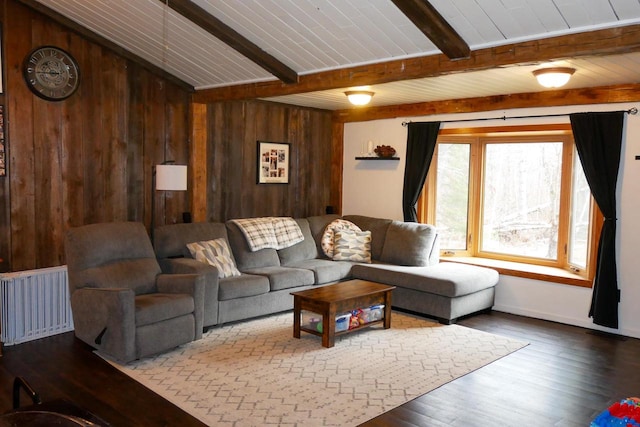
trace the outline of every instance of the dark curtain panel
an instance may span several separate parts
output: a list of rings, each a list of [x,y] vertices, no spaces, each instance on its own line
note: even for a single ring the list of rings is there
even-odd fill
[[[417,222],[417,216],[416,205],[421,191],[423,187],[436,146],[436,142],[440,126],[440,122],[408,123],[407,149],[406,154],[403,193],[403,213],[405,222]]]
[[[616,186],[620,160],[624,117],[624,112],[605,112],[603,113],[581,113],[571,114],[570,118],[576,146],[583,169],[592,194],[605,219],[598,246],[596,274],[594,279],[592,300],[589,314],[595,324],[618,329],[618,305],[620,297],[617,281],[617,272],[615,246],[616,226]]]

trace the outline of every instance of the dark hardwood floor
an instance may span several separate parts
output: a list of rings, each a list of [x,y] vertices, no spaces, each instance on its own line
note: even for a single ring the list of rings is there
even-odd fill
[[[530,342],[527,347],[454,381],[363,424],[367,427],[388,426],[495,426],[586,427],[595,416],[614,402],[626,397],[640,396],[640,340],[604,334],[570,326],[501,313],[475,315],[460,321],[459,325]],[[114,426],[199,426],[203,424],[127,377],[93,354],[90,348],[74,338],[72,332],[5,348],[4,356],[0,358],[0,414],[11,410],[12,383],[15,376],[22,376],[37,390],[44,402],[64,399],[88,410]],[[29,400],[23,395],[23,406]]]

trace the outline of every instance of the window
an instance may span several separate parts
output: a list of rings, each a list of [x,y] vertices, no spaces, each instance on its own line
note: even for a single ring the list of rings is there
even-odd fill
[[[468,231],[469,181],[470,159],[470,144],[448,144],[444,143],[438,145],[437,178],[437,186],[436,223],[441,235],[440,240],[441,247],[457,251],[461,250],[466,251],[466,246]]]
[[[561,268],[588,279],[591,272],[589,258],[593,253],[592,243],[598,225],[590,192],[575,149],[569,125],[538,126],[441,131],[433,161],[421,200],[421,220],[435,224],[438,229],[443,256],[475,257]]]

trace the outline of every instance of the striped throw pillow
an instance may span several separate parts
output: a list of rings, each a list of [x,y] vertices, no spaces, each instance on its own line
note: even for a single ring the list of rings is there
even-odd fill
[[[190,243],[186,245],[192,257],[199,261],[213,266],[217,268],[219,273],[219,278],[235,276],[240,276],[241,274],[237,268],[231,254],[227,241],[223,238],[219,238],[213,240]]]
[[[336,230],[334,234],[333,256],[333,260],[357,262],[358,263],[371,263],[371,231]]]

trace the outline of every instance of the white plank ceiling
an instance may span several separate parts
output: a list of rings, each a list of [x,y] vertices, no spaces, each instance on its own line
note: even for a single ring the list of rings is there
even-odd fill
[[[301,75],[366,64],[441,53],[390,0],[194,0],[192,1]],[[39,0],[37,1],[172,74],[198,89],[213,88],[275,79],[272,75],[168,7],[167,0]],[[473,50],[506,44],[598,29],[640,24],[640,0],[430,0],[432,4]],[[376,85],[370,88],[375,92],[371,105],[377,106],[536,91],[542,90],[530,73],[540,65],[529,65]],[[556,64],[574,67],[577,71],[567,87],[575,88],[640,82],[640,53],[561,61]],[[270,98],[275,101],[335,110],[350,108],[343,93],[348,87],[334,90]]]

